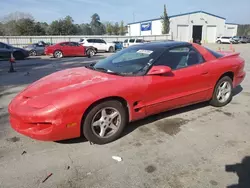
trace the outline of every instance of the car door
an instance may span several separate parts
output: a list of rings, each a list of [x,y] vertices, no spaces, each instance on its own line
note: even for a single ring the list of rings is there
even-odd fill
[[[35,49],[38,55],[40,55],[44,54],[45,45],[43,44],[35,44]]]
[[[64,42],[66,43],[61,43],[60,46],[61,49],[60,49],[62,52],[64,56],[72,56],[72,50],[69,42]]]
[[[146,111],[148,115],[158,113],[166,110],[171,109],[190,104],[200,102],[206,100],[208,96],[208,92],[211,87],[209,79],[210,78],[209,69],[202,56],[191,46],[185,47],[179,47],[168,50],[155,62],[154,66],[163,65],[169,66],[172,70],[172,72],[166,75],[157,75],[145,76],[145,81],[149,83],[149,86],[146,92],[145,97]]]
[[[74,52],[76,56],[84,56],[85,52],[85,47],[84,47],[80,44],[76,42],[72,42],[72,45],[74,45]]]
[[[96,39],[97,42],[99,46],[99,50],[104,51],[106,51],[106,42],[101,39]]]

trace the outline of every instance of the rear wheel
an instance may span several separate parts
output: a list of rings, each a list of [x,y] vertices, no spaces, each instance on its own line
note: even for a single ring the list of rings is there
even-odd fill
[[[106,101],[99,104],[93,107],[88,113],[83,123],[83,133],[86,138],[91,142],[97,144],[105,144],[113,141],[117,139],[121,134],[127,122],[127,113],[123,105],[119,101],[109,100],[111,101]]]
[[[87,52],[87,56],[92,57],[95,55],[95,51],[92,49],[88,49]]]
[[[226,76],[222,78],[221,78],[216,85],[214,91],[213,96],[210,102],[211,105],[217,107],[221,107],[227,105],[232,99],[232,88],[233,90],[232,79],[230,77]]]
[[[63,53],[59,50],[56,50],[53,55],[55,58],[62,58],[63,57]]]
[[[37,56],[37,52],[35,50],[31,50],[29,53],[30,56]]]

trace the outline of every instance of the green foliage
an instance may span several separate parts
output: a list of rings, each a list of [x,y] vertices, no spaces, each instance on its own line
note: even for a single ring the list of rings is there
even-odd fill
[[[162,20],[162,34],[168,34],[170,30],[170,25],[169,27],[170,24],[168,16],[166,9],[166,5],[164,5],[164,12],[162,18],[161,16]]]
[[[250,24],[243,24],[245,25],[240,25],[238,26],[238,30],[237,35],[240,36],[250,36]]]
[[[125,31],[124,22],[122,20],[120,24],[119,34],[121,35],[125,35]]]
[[[106,22],[105,25],[106,29],[106,33],[110,35],[112,35],[113,31],[113,24],[110,22]]]
[[[96,13],[91,16],[91,21],[90,25],[93,33],[95,35],[101,35],[105,34],[105,30],[106,30],[104,25],[100,22],[100,16]]]
[[[113,31],[114,35],[119,35],[119,31],[120,29],[119,24],[120,23],[116,22],[113,27]]]
[[[117,22],[114,24],[110,22],[102,23],[99,15],[96,13],[92,15],[90,23],[75,24],[71,16],[66,16],[65,18],[52,21],[51,25],[45,22],[36,22],[30,14],[19,12],[15,12],[9,14],[5,16],[2,23],[0,21],[0,35],[10,35],[14,36],[27,35],[58,35],[102,35],[106,33],[110,35],[114,34],[115,35],[119,35],[117,34],[124,35],[125,33],[125,29],[123,21],[120,24]]]

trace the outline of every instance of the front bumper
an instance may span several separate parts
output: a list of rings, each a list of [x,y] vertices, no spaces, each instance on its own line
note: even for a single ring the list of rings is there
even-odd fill
[[[28,102],[21,98],[23,97],[18,96],[11,102],[9,106],[10,122],[12,128],[19,133],[29,137],[37,140],[48,141],[56,141],[69,139],[78,137],[81,135],[80,133],[81,117],[75,116],[77,115],[67,116],[63,115],[58,109],[53,106],[50,106],[40,109],[29,107],[26,103]],[[75,124],[72,126],[73,122]]]

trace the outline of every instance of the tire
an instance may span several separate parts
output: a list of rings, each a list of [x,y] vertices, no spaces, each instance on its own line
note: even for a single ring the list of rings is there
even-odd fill
[[[110,46],[112,47],[109,47],[109,52],[112,52],[110,53],[114,52],[114,47]]]
[[[18,51],[16,53],[15,51],[13,55],[16,60],[24,60],[25,58],[24,54],[22,52]]]
[[[231,102],[233,96],[232,91],[233,90],[232,79],[230,77],[226,76],[224,76],[218,81],[215,87],[212,98],[210,101],[211,106],[220,107],[227,105],[230,101]],[[226,82],[227,84],[226,89],[225,89],[222,91],[221,89]],[[219,93],[219,92],[222,92],[220,96]],[[222,100],[224,95],[224,100]],[[229,90],[228,91],[228,92],[225,91]]]
[[[37,56],[37,52],[35,50],[31,50],[29,53],[30,56]]]
[[[217,41],[218,44],[222,44],[221,43],[220,39],[219,41]]]
[[[93,57],[95,55],[95,51],[92,49],[88,49],[87,52],[86,52],[88,57]]]
[[[63,53],[59,50],[56,50],[53,54],[54,58],[62,58],[63,57]]]
[[[91,109],[86,116],[82,125],[83,134],[86,138],[89,141],[93,143],[102,145],[113,141],[119,138],[124,128],[127,123],[127,112],[124,106],[119,101],[109,100],[111,101],[106,101],[98,104],[92,108]],[[114,116],[114,111],[116,111],[118,115],[117,115],[112,118],[110,115],[113,114]],[[113,125],[118,124],[118,126],[115,126],[115,130],[111,129]],[[106,115],[102,115],[104,110]],[[102,126],[104,131],[101,131],[101,126]],[[92,124],[96,123],[96,125]],[[102,132],[104,132],[103,136]]]

